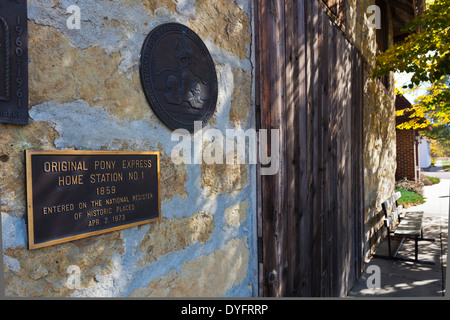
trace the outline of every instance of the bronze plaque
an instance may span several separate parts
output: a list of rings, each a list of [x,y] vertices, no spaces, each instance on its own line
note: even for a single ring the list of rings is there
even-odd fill
[[[194,133],[194,121],[201,121],[203,127],[207,124],[215,112],[218,92],[218,86],[215,65],[208,50],[203,42],[196,33],[182,24],[174,23],[167,23],[156,27],[147,37],[142,48],[140,64],[140,70],[141,82],[147,99],[154,112],[166,126],[173,130],[182,128]]]
[[[26,151],[28,237],[29,249],[35,249],[143,224],[160,219],[159,152],[92,151]]]
[[[27,38],[27,0],[0,0],[0,122],[18,124],[28,124],[28,67]]]

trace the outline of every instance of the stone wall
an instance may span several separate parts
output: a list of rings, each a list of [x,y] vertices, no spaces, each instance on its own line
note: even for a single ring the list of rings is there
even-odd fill
[[[396,155],[395,103],[393,73],[389,77],[390,86],[386,87],[379,79],[372,79],[371,72],[375,66],[376,52],[376,29],[371,23],[372,12],[368,10],[369,6],[375,5],[375,0],[347,0],[346,5],[346,27],[345,31],[349,39],[355,47],[359,49],[364,61],[364,84],[363,109],[364,119],[363,125],[364,131],[364,192],[365,202],[364,225],[364,253],[367,257],[370,252],[379,241],[381,236],[381,204],[392,195],[395,189]],[[390,12],[387,12],[386,17],[389,30],[388,45],[393,45],[393,33]]]
[[[367,70],[365,70],[365,79],[364,106],[364,142],[365,147],[364,156],[364,184],[365,188],[364,192],[365,204],[364,229],[365,233],[364,240],[365,246],[364,251],[366,255],[369,255],[371,250],[378,244],[382,236],[384,228],[382,228],[382,203],[388,199],[395,191],[396,154],[396,141],[394,95],[388,92],[380,81],[371,79]]]
[[[30,0],[28,4],[30,124],[26,126],[0,124],[0,187],[4,270],[6,297],[71,297],[238,296],[253,296],[257,295],[255,169],[253,165],[207,165],[175,165],[169,156],[177,141],[171,141],[171,132],[154,115],[145,98],[139,79],[139,55],[146,35],[157,25],[167,22],[179,22],[192,28],[205,42],[215,62],[219,85],[218,102],[216,112],[209,126],[225,133],[225,129],[240,128],[245,130],[254,127],[254,109],[252,96],[252,35],[251,0],[221,1],[191,0],[123,0],[113,1]],[[31,251],[27,249],[24,153],[25,149],[42,150],[125,150],[161,152],[162,219],[157,222]],[[68,29],[66,9],[75,3],[81,10],[81,29]],[[66,285],[70,265],[80,267],[80,287],[73,289]]]

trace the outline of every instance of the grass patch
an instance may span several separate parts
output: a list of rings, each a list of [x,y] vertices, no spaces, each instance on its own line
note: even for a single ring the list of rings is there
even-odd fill
[[[446,171],[450,171],[450,162],[448,161],[442,161],[443,167],[444,170]]]
[[[429,186],[440,183],[440,179],[439,178],[427,176],[423,174],[421,174],[420,177],[420,182],[425,186]],[[413,191],[417,193],[424,194],[419,192],[418,192],[415,190],[411,190],[408,188],[403,188],[404,190]],[[400,185],[396,188],[402,188],[402,185]]]
[[[401,192],[401,198],[397,202],[405,207],[408,207],[418,205],[425,203],[425,200],[423,196],[414,192],[405,190],[400,188],[401,189],[397,189],[398,192]]]
[[[440,179],[435,177],[432,177],[428,176],[427,178],[433,183],[431,184],[436,184],[440,183]],[[450,166],[449,167],[450,169]]]

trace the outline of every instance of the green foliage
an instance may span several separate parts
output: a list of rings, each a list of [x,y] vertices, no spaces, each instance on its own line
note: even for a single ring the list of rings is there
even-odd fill
[[[440,183],[440,179],[435,177],[428,177],[428,178],[432,183],[433,184],[438,184]]]
[[[450,162],[443,161],[443,169],[446,171],[450,171]]]
[[[422,111],[430,120],[426,123],[431,124],[435,127],[444,125],[450,123],[450,76],[444,76],[439,80],[435,81],[428,90],[426,94],[421,96],[416,99],[414,107],[415,108]]]
[[[428,6],[427,10],[415,19],[405,25],[404,30],[414,32],[406,38],[404,42],[397,44],[378,56],[377,60],[378,64],[378,68],[374,71],[374,76],[378,77],[389,73],[389,71],[393,71],[413,73],[410,87],[417,85],[423,82],[429,82],[433,83],[439,80],[445,75],[450,75],[450,45],[449,41],[450,31],[450,0],[436,0]]]
[[[397,191],[401,192],[401,197],[398,201],[398,203],[404,206],[412,206],[419,205],[425,203],[425,201],[424,197],[414,192],[402,189],[397,189]]]
[[[449,90],[450,60],[450,0],[434,0],[421,15],[405,25],[404,30],[412,32],[404,41],[395,45],[377,57],[377,65],[372,74],[373,78],[383,76],[392,71],[397,72],[404,72],[412,74],[411,83],[401,89],[412,89],[424,83],[429,83],[431,86],[428,93],[418,99],[412,111],[416,112],[411,116],[422,118],[426,116],[431,122],[412,122],[406,125],[402,129],[425,127],[431,123],[442,124],[450,122],[450,94]]]
[[[423,191],[424,184],[421,182],[416,182],[403,179],[404,180],[397,181],[396,184],[396,189],[399,189],[412,192],[417,194],[421,196],[423,196],[424,189]]]
[[[441,183],[440,182],[440,179],[435,177],[425,176],[426,175],[421,175],[421,182],[425,185],[423,186],[428,186]]]
[[[441,148],[444,155],[450,155],[450,123],[446,123],[448,124],[444,124],[433,127],[433,130],[429,131],[423,131],[422,130],[421,135],[429,139],[430,140],[435,140]]]
[[[425,203],[424,192],[424,185],[430,185],[440,183],[440,178],[429,177],[421,174],[420,182],[411,181],[404,179],[396,182],[396,191],[401,193],[401,197],[397,203],[407,206],[413,206]]]

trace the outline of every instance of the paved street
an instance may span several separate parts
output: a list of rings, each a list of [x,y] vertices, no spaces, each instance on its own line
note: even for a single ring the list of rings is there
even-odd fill
[[[423,174],[428,176],[435,177],[442,179],[450,179],[450,171],[446,172],[444,171],[424,171]]]
[[[441,160],[437,160],[434,167],[430,168],[431,169],[422,170],[422,172],[423,174],[428,176],[435,177],[442,179],[450,179],[450,171],[446,172],[447,171],[444,171]]]

